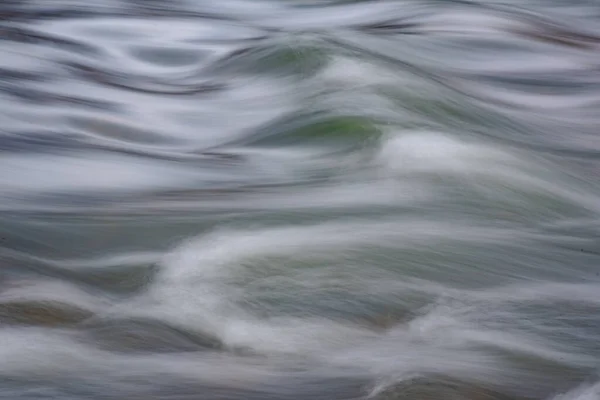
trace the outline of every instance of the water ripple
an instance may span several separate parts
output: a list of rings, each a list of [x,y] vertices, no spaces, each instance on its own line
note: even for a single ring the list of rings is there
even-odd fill
[[[598,135],[600,96],[600,9],[596,1],[458,1],[424,0],[390,1],[108,0],[25,0],[0,2],[0,345],[0,399],[105,399],[110,398],[203,399],[327,399],[596,400],[599,372],[600,139]]]

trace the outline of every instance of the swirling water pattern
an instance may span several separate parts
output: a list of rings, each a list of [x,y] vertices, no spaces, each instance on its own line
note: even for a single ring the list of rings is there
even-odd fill
[[[504,1],[432,0],[357,1],[161,0],[4,0],[0,10],[0,399],[316,399],[587,400],[600,398],[600,7],[595,0]]]

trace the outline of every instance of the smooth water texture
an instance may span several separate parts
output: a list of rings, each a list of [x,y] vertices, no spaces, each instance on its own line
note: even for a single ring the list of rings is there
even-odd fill
[[[331,400],[600,400],[600,3],[594,0],[402,0],[386,1],[232,0],[3,0],[0,7],[0,399]]]

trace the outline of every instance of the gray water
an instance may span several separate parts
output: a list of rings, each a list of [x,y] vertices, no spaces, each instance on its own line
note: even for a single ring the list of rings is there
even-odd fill
[[[600,393],[600,4],[595,0],[417,1],[199,0],[3,0],[0,9],[0,399],[337,400],[364,399],[391,400],[598,400]]]

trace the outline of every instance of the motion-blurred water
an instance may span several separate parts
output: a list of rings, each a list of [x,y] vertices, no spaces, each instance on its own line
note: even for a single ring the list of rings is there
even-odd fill
[[[600,4],[597,0],[403,0],[387,1],[233,0],[2,0],[0,12],[0,399],[336,400],[363,399],[393,400],[598,400],[600,396]]]

